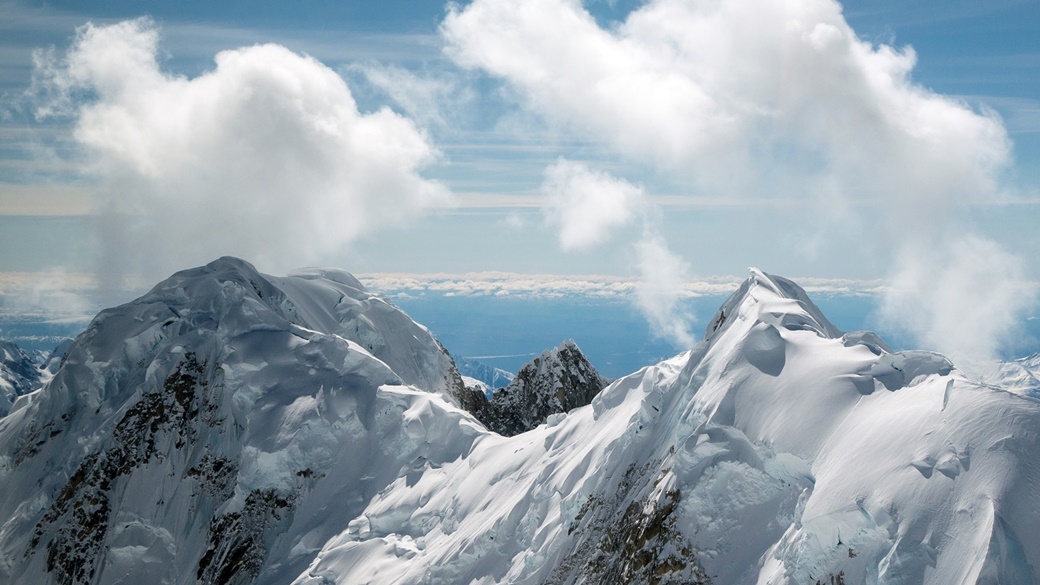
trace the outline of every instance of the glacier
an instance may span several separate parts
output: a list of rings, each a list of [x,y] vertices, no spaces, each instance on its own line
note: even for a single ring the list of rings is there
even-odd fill
[[[703,340],[684,353],[611,382],[586,406],[549,415],[543,424],[510,438],[489,431],[464,407],[465,385],[449,355],[427,330],[343,271],[311,270],[286,277],[264,276],[243,260],[226,258],[174,275],[134,302],[102,312],[76,340],[44,387],[17,397],[0,428],[0,582],[17,583],[381,583],[703,583],[730,584],[875,583],[1035,583],[1040,555],[1036,486],[1040,484],[1040,402],[1026,394],[972,381],[939,353],[892,350],[871,332],[839,332],[794,282],[755,270],[709,321]]]

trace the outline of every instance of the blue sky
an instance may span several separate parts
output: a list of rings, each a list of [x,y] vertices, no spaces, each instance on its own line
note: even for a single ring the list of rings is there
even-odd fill
[[[891,282],[881,310],[933,342],[995,336],[1032,307],[1030,282],[1040,280],[1040,205],[1040,49],[1040,2],[1020,2],[772,2],[479,0],[450,5],[433,2],[137,2],[14,2],[0,5],[0,271],[64,270],[117,279],[142,272],[147,279],[224,254],[240,255],[277,274],[298,265],[331,264],[357,272],[606,274],[637,279],[649,318],[664,327],[675,319],[669,301],[684,281],[712,275],[738,275],[752,265],[778,274]],[[222,50],[235,53],[228,65],[213,65]],[[259,42],[282,47],[265,51],[243,49]],[[332,136],[312,129],[341,124]],[[961,328],[943,324],[960,315]]]

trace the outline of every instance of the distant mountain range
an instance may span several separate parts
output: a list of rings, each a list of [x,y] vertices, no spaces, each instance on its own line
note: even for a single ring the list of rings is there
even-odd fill
[[[592,583],[830,584],[835,583],[1036,583],[1040,564],[1040,520],[1035,486],[1040,485],[1040,401],[1030,396],[1031,365],[975,383],[940,354],[893,350],[872,333],[838,331],[793,282],[755,270],[709,321],[703,341],[686,352],[611,382],[600,376],[572,341],[546,351],[501,387],[493,375],[481,389],[467,363],[461,369],[429,331],[343,271],[315,270],[286,277],[264,276],[243,260],[226,258],[176,274],[133,302],[101,312],[66,350],[48,359],[0,345],[0,378],[9,409],[0,426],[0,582],[77,584]],[[1024,380],[1014,392],[1000,386],[1011,379]]]
[[[466,358],[456,354],[452,356],[461,375],[472,378],[482,383],[489,392],[493,392],[496,389],[504,387],[510,383],[514,379],[514,374],[505,370],[487,365],[476,360]]]

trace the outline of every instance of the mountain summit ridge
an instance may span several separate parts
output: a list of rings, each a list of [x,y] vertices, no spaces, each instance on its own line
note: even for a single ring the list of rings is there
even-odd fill
[[[706,338],[686,352],[614,381],[583,406],[552,416],[513,438],[490,432],[456,402],[458,373],[436,339],[391,304],[359,288],[346,272],[313,270],[283,278],[263,276],[242,260],[226,259],[173,275],[139,300],[103,312],[75,342],[48,386],[19,398],[0,430],[0,581],[16,583],[300,583],[711,583],[775,585],[826,582],[918,584],[1035,582],[1040,559],[1034,486],[1040,484],[1040,401],[975,384],[937,353],[892,351],[873,335],[837,331],[793,282],[755,270],[709,323]]]

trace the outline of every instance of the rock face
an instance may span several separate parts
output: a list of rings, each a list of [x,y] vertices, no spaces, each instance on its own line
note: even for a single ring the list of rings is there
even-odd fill
[[[0,417],[5,416],[10,410],[14,402],[18,397],[29,393],[41,386],[44,378],[44,372],[37,368],[35,358],[11,342],[0,339]]]
[[[1040,553],[1036,487],[1040,481],[1040,401],[971,382],[941,356],[926,352],[893,352],[870,334],[841,335],[793,282],[755,271],[709,323],[704,340],[683,354],[614,381],[585,406],[552,416],[513,438],[490,432],[456,403],[460,382],[449,358],[426,331],[343,273],[328,271],[283,278],[263,276],[241,260],[223,259],[204,267],[179,273],[136,301],[102,313],[69,349],[60,369],[42,390],[20,397],[0,427],[0,583],[119,584],[478,584],[663,583],[790,585],[842,582],[876,584],[1037,583]],[[561,381],[574,369],[558,349],[525,376],[537,399],[519,404],[540,405],[553,396],[540,381],[548,371]]]
[[[546,351],[521,368],[509,385],[494,391],[491,401],[481,400],[479,396],[472,396],[467,402],[472,413],[491,430],[505,436],[513,436],[527,431],[545,422],[550,415],[563,413],[591,403],[593,399],[610,381],[600,375],[572,340],[567,340],[557,347]]]

